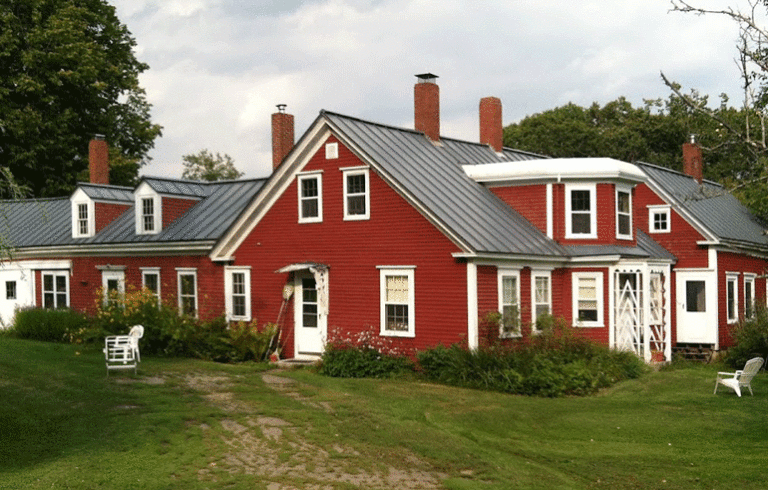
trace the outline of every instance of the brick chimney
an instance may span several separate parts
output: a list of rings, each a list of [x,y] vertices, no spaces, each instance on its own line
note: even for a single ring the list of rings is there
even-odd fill
[[[94,137],[89,143],[89,166],[90,182],[94,184],[98,184],[109,185],[109,168],[108,145],[104,138],[104,135],[94,135]]]
[[[439,95],[439,88],[435,81],[436,75],[429,73],[417,75],[418,80],[414,87],[414,126],[416,130],[424,133],[433,141],[439,141],[440,137],[440,118]]]
[[[683,144],[682,148],[683,154],[683,167],[684,173],[696,179],[699,184],[701,184],[703,180],[703,165],[701,149],[694,141],[694,135],[691,136],[691,141]]]
[[[480,142],[491,146],[497,152],[502,152],[503,146],[502,104],[500,99],[495,97],[486,97],[480,100],[479,109],[479,116]]]
[[[290,114],[285,113],[286,104],[277,104],[278,112],[272,114],[272,143],[273,169],[277,168],[292,149],[294,145],[294,116]]]

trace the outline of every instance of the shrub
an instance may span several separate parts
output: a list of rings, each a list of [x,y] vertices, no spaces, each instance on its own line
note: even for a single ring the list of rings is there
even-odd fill
[[[497,344],[472,350],[455,344],[449,347],[440,346],[417,353],[418,364],[426,377],[438,382],[459,386],[520,394],[554,397],[568,395],[587,395],[622,380],[639,377],[647,368],[643,361],[633,353],[615,351],[578,336],[563,321],[551,319],[539,325],[541,333],[512,345]]]
[[[750,319],[742,321],[738,324],[732,332],[732,337],[735,344],[728,349],[725,358],[725,362],[735,368],[741,369],[749,358],[759,356],[765,358],[768,354],[768,310],[764,307],[759,307],[755,309],[755,315]]]
[[[45,309],[30,307],[17,310],[11,333],[20,338],[43,341],[56,342],[69,342],[71,337],[77,333],[86,329],[88,321],[85,315],[69,309]]]
[[[388,377],[413,370],[413,363],[409,357],[392,345],[391,339],[381,338],[372,326],[367,329],[356,334],[344,335],[332,330],[329,334],[329,340],[326,344],[321,364],[319,370],[322,374],[333,377],[360,378],[366,377],[379,378]]]

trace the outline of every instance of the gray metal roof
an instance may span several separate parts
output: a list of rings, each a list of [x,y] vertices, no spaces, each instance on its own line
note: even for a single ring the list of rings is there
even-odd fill
[[[87,196],[94,200],[116,201],[123,202],[134,202],[133,192],[133,188],[127,187],[106,185],[86,183],[79,183],[78,186]]]
[[[221,237],[243,210],[255,198],[266,179],[203,183],[191,187],[196,192],[202,190],[204,197],[173,223],[156,235],[136,235],[135,230],[135,218],[133,206],[91,238],[72,238],[71,206],[68,198],[42,200],[0,201],[0,239],[12,247],[25,248],[76,245],[81,244],[124,244],[148,242],[182,242],[216,240]],[[168,179],[146,179],[168,183]]]
[[[603,256],[610,256],[617,255],[623,258],[654,259],[677,261],[676,257],[638,228],[636,231],[637,241],[637,246],[633,247],[614,245],[571,245],[565,246],[569,254],[574,257]]]
[[[335,131],[354,142],[383,175],[403,188],[411,198],[435,215],[437,219],[475,252],[553,256],[563,256],[567,254],[563,247],[548,237],[486,188],[470,179],[462,169],[462,164],[478,164],[505,161],[509,158],[520,160],[535,160],[542,157],[507,149],[501,157],[490,146],[444,138],[436,145],[420,132],[373,123],[329,112],[321,112],[323,116]]]
[[[188,197],[195,197],[200,198],[207,197],[211,191],[210,183],[195,181],[150,177],[144,177],[140,180],[146,183],[155,191],[160,194],[167,195],[176,195]]]
[[[636,164],[646,173],[651,180],[668,194],[675,202],[669,204],[675,204],[681,207],[720,240],[746,246],[754,246],[760,248],[768,248],[768,237],[764,233],[766,226],[762,223],[726,189],[721,185],[705,180],[702,185],[688,175],[662,167],[644,163]]]
[[[71,236],[71,206],[69,198],[56,198],[54,199],[33,199],[18,201],[0,201],[0,242],[5,246],[13,247],[36,246],[50,246],[62,243]]]

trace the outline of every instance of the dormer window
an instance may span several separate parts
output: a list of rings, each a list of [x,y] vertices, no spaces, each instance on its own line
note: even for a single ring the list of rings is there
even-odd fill
[[[142,231],[146,233],[153,233],[155,230],[155,213],[154,198],[141,198],[141,209]]]
[[[135,230],[137,235],[147,235],[160,233],[162,230],[162,219],[161,196],[144,181],[134,192]]]
[[[72,238],[84,238],[94,236],[95,232],[95,207],[94,202],[82,189],[78,189],[71,197],[71,208]]]
[[[592,239],[597,238],[596,221],[596,185],[566,185],[566,238],[583,239],[581,238]]]

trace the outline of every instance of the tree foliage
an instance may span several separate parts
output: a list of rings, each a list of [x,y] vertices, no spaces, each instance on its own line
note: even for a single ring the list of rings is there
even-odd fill
[[[236,180],[244,175],[234,165],[234,161],[228,154],[221,155],[218,152],[214,155],[205,148],[196,154],[190,154],[182,156],[184,169],[182,178],[191,180],[206,181]]]
[[[137,178],[139,167],[148,160],[147,154],[162,128],[150,120],[150,106],[137,79],[149,67],[134,57],[135,41],[125,25],[121,24],[113,8],[104,0],[5,0],[0,5],[0,164],[11,171],[19,183],[28,186],[37,197],[65,195],[73,190],[77,180],[87,169],[88,142],[94,134],[103,134],[113,150],[114,160],[128,165],[120,171],[113,172],[112,183],[130,185]]]

